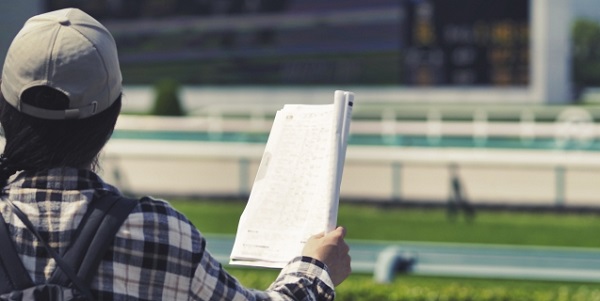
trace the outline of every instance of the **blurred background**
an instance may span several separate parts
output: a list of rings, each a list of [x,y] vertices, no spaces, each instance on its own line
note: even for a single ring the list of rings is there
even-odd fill
[[[212,196],[246,196],[249,192],[274,113],[285,103],[330,103],[335,89],[347,89],[357,94],[342,193],[345,199],[396,202],[444,203],[460,191],[461,197],[481,206],[530,206],[593,208],[600,205],[594,196],[600,193],[597,127],[600,74],[600,5],[591,0],[521,0],[489,1],[379,0],[375,1],[215,0],[173,1],[131,0],[28,0],[0,4],[2,28],[0,53],[5,53],[11,39],[29,15],[70,6],[81,8],[102,21],[117,39],[124,78],[125,112],[107,156],[106,175],[132,193],[147,191],[163,195]],[[174,174],[187,175],[184,182],[178,177],[147,177],[166,168],[148,169],[162,164]],[[150,143],[167,141],[166,147],[147,147]],[[182,116],[186,118],[156,118],[162,115]],[[141,157],[152,158],[149,165]]]
[[[354,91],[357,97],[342,191],[346,199],[441,203],[456,194],[457,184],[474,204],[489,206],[550,206],[589,208],[600,206],[595,197],[599,192],[597,124],[600,75],[600,5],[591,0],[512,0],[485,2],[478,0],[445,1],[405,0],[350,1],[346,0],[196,0],[192,1],[170,0],[30,0],[1,4],[0,52],[5,53],[13,36],[27,17],[40,12],[73,6],[79,7],[102,21],[112,32],[118,44],[125,85],[125,113],[107,156],[106,173],[133,193],[148,191],[161,195],[216,196],[244,196],[249,192],[274,112],[285,103],[330,103],[336,88]],[[144,176],[161,163],[182,168],[167,168],[174,174],[184,174],[197,181],[183,181]],[[147,143],[169,140],[170,147],[146,147]],[[187,118],[152,118],[160,115],[183,116]],[[179,160],[182,156],[195,157],[192,163]],[[152,157],[148,165],[140,156]],[[165,172],[162,165],[154,171]],[[138,159],[119,160],[127,156]]]
[[[563,217],[572,213],[583,214],[593,222],[600,208],[600,129],[596,121],[600,116],[600,2],[593,0],[369,0],[24,0],[0,2],[0,54],[3,58],[10,42],[27,18],[37,13],[67,7],[79,7],[101,21],[115,35],[124,77],[124,113],[104,154],[102,175],[129,194],[148,194],[177,199],[225,199],[244,200],[249,195],[275,111],[287,103],[331,103],[335,89],[353,90],[356,97],[341,194],[341,203],[406,208],[441,208],[451,215],[463,212],[468,219],[481,210],[540,213],[527,219],[534,220],[546,211]],[[516,232],[508,218],[506,240],[488,240],[493,231],[470,235],[450,241],[478,243],[477,234],[487,243],[553,245],[598,248],[597,240],[580,233],[582,241],[511,239]],[[587,275],[558,281],[598,282],[600,265],[596,254],[574,260],[579,270],[572,264],[541,271],[530,278],[540,279],[542,274]],[[445,238],[405,234],[392,239],[443,240]],[[368,255],[366,271],[372,272],[377,256]],[[571,258],[569,254],[554,254],[543,259]],[[486,277],[503,277],[488,266]],[[560,224],[563,220],[552,215],[547,224]],[[426,263],[428,252],[413,245],[412,251],[419,249]],[[583,296],[581,300],[598,300],[598,294]],[[558,230],[549,226],[544,235]],[[446,221],[430,223],[447,227]],[[567,230],[564,237],[578,236]],[[596,227],[585,224],[579,230]],[[428,269],[414,269],[426,275]],[[520,269],[517,275],[529,275]]]

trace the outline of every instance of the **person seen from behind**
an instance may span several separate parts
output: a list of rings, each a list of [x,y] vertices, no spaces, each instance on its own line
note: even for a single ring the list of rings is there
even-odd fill
[[[122,97],[122,78],[114,39],[104,26],[81,10],[70,8],[37,15],[27,21],[10,46],[2,69],[0,103],[0,122],[5,140],[4,150],[0,158],[0,184],[2,191],[0,210],[20,258],[34,283],[44,283],[57,267],[55,261],[13,213],[9,200],[23,212],[58,254],[65,254],[90,201],[105,193],[121,194],[117,188],[103,181],[96,173],[99,167],[98,156],[112,133],[121,109]],[[92,295],[99,300],[334,300],[335,289],[350,273],[349,247],[344,240],[345,228],[339,227],[330,233],[311,236],[300,256],[291,260],[268,289],[262,291],[244,287],[222,267],[206,249],[207,243],[197,228],[184,216],[163,199],[142,198],[119,229],[90,284]]]

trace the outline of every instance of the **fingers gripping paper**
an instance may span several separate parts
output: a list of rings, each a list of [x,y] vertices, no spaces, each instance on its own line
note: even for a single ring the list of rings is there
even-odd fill
[[[344,163],[354,95],[351,91],[335,91],[333,104],[321,105],[286,105],[277,112],[252,189],[247,205],[240,218],[236,237],[230,260],[231,264],[271,267],[283,267],[288,261],[301,254],[304,243],[312,235],[333,230],[336,226],[340,187]]]

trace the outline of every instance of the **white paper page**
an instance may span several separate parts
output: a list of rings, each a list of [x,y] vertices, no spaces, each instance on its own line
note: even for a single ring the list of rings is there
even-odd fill
[[[339,197],[344,166],[346,154],[347,142],[348,138],[354,99],[354,93],[347,91],[336,90],[334,97],[334,105],[338,106],[336,119],[338,120],[338,124],[336,128],[339,132],[335,136],[339,141],[333,146],[339,148],[336,150],[337,155],[331,159],[337,160],[333,165],[338,167],[333,177],[336,181],[333,194],[332,199],[339,200]],[[327,226],[328,231],[333,230],[337,225],[338,206],[340,202],[336,201],[330,209],[330,216],[328,220],[329,224]]]
[[[234,247],[231,256],[231,263],[272,267],[282,267],[295,256],[299,255],[307,238],[311,235],[335,228],[339,190],[339,152],[343,149],[339,145],[345,130],[342,124],[347,121],[346,105],[339,103],[342,99],[338,97],[333,105],[287,105],[277,113],[253,187],[248,203],[240,219]]]

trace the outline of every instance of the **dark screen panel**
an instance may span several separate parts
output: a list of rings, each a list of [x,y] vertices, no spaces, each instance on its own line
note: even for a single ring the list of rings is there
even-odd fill
[[[405,80],[408,85],[484,86],[527,85],[529,81],[529,1],[520,0],[487,1],[481,0],[432,0],[428,1],[409,1],[406,6],[407,18],[407,26],[404,32],[407,40],[405,62],[407,70]]]

